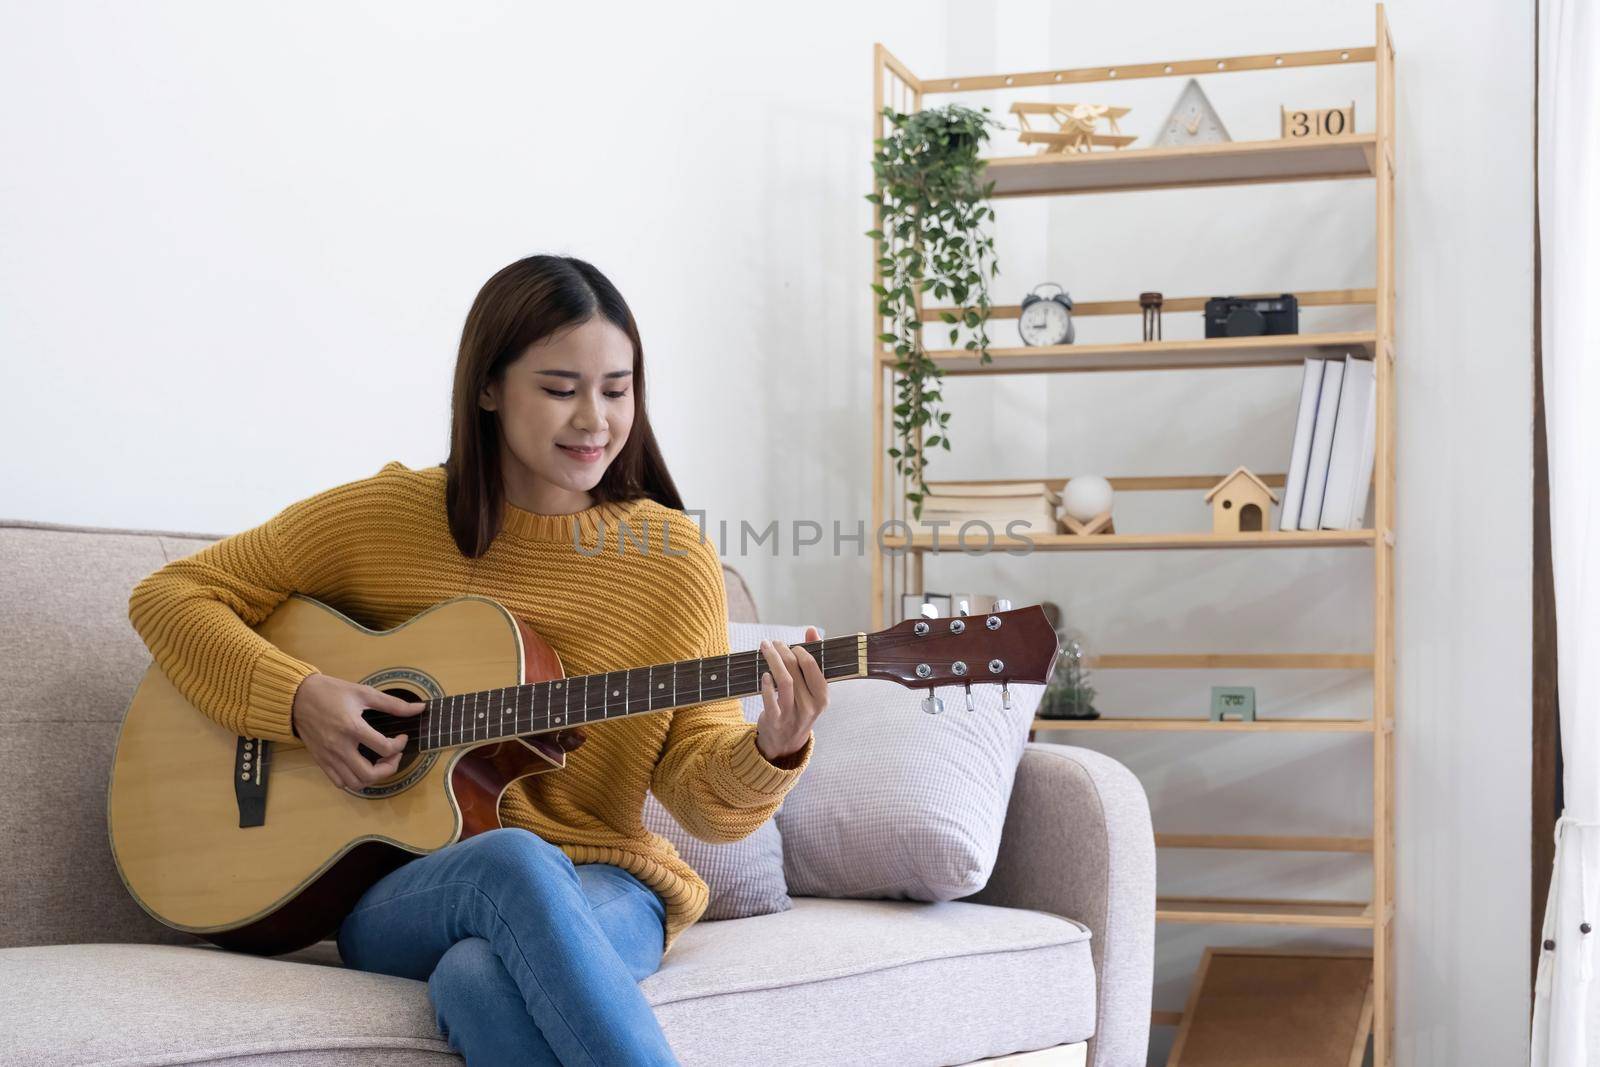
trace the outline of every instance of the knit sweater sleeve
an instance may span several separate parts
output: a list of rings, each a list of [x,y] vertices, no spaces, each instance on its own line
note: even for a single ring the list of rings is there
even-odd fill
[[[652,774],[651,791],[687,832],[708,843],[728,843],[747,837],[769,819],[808,765],[814,746],[814,735],[809,735],[803,748],[774,762],[762,755],[756,745],[757,724],[745,722],[739,700],[726,698],[674,710],[664,747]],[[726,597],[720,560],[710,542],[696,541],[678,563],[687,564],[688,591],[681,601],[685,624],[691,628],[694,649],[686,658],[724,655],[729,652]]]
[[[323,597],[337,580],[339,519],[362,482],[351,482],[293,503],[262,524],[216,541],[190,556],[174,560],[137,583],[129,597],[129,620],[164,673],[190,704],[229,730],[243,736],[298,743],[291,728],[292,705],[300,683],[319,668],[276,647],[253,630],[294,592]]]

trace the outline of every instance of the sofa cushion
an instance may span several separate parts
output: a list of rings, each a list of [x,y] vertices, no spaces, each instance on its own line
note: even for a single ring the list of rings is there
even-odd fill
[[[171,536],[152,532],[103,530],[13,522],[0,524],[0,588],[7,592],[0,620],[0,851],[0,899],[0,946],[69,942],[146,941],[193,944],[195,937],[167,928],[145,913],[122,885],[107,843],[106,792],[119,724],[151,658],[128,619],[128,596],[134,584],[187,548]]]
[[[0,1062],[50,1067],[91,1063],[104,1067],[181,1063],[240,1062],[232,1057],[258,1057],[262,1063],[315,1063],[460,1064],[438,1030],[424,982],[344,969],[237,954],[206,946],[87,944],[0,949],[0,1017],[7,1021],[0,1035]],[[346,1058],[325,1058],[342,1050]]]
[[[795,898],[790,911],[728,922],[697,923],[682,934],[667,964],[640,984],[685,1067],[740,1064],[768,1067],[814,1067],[818,1064],[893,1064],[897,1067],[932,1067],[1086,1040],[1094,1030],[1095,984],[1088,929],[1070,920],[1040,912],[965,903]]]
[[[1010,708],[1004,708],[1000,686],[980,680],[971,687],[974,710],[967,711],[962,687],[939,687],[945,710],[934,716],[920,710],[927,692],[876,679],[857,679],[832,686],[830,706],[814,723],[815,748],[805,774],[792,786],[775,818],[783,839],[786,880],[790,895],[947,901],[969,895],[983,888],[995,864],[1015,773],[1044,686],[1012,682]]]
[[[785,879],[781,837],[774,818],[770,818],[744,839],[727,843],[708,843],[687,832],[652,793],[647,791],[641,818],[647,829],[666,838],[708,885],[709,901],[700,921],[736,919],[786,910],[791,906]],[[757,649],[762,640],[780,640],[793,645],[804,640],[805,627],[776,624],[730,622],[728,626],[729,652],[744,652]],[[757,722],[763,710],[763,698],[757,695],[740,699],[742,715],[747,722]]]
[[[640,983],[684,1067],[882,1062],[904,1067],[953,1063],[1084,1040],[1092,1034],[1095,987],[1086,928],[1045,913],[958,902],[839,901],[801,898],[787,912],[689,927],[661,969]],[[460,1063],[437,1032],[425,983],[341,968],[330,941],[283,959],[262,959],[212,948],[106,944],[0,949],[0,1017],[9,1021],[0,1041],[0,1060],[47,1067],[88,1062],[119,1067],[161,1063]]]

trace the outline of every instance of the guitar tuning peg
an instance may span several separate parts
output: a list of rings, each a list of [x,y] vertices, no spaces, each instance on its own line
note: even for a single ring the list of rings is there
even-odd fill
[[[921,605],[920,612],[922,618],[938,618],[937,606],[931,603],[925,603]]]
[[[935,715],[941,714],[944,708],[942,699],[935,695],[934,690],[930,688],[929,694],[922,702],[921,707],[924,712],[928,714]]]
[[[963,599],[959,603],[958,609],[956,613],[959,616],[965,616],[969,615],[969,605],[967,600]]]
[[[1002,700],[1003,708],[1007,710],[1011,709],[1011,701],[1008,684],[1002,682]]]
[[[975,706],[971,690],[971,682],[965,683],[965,698],[966,710],[970,713],[975,711]]]
[[[998,598],[995,603],[995,612],[1002,612],[1011,610],[1012,606],[1011,600],[1007,598]]]

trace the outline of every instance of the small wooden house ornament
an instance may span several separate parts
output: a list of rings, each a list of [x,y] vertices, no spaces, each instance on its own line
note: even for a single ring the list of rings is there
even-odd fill
[[[1204,498],[1213,508],[1213,533],[1220,534],[1262,531],[1266,529],[1272,504],[1280,500],[1273,491],[1245,467],[1240,466],[1215,485]]]

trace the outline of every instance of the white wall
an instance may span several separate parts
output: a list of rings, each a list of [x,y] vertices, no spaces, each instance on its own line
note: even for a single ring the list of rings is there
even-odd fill
[[[945,22],[918,4],[647,4],[83,3],[0,5],[0,220],[1,347],[10,373],[0,396],[0,443],[8,447],[0,513],[33,519],[228,532],[261,521],[292,501],[399,459],[417,468],[446,458],[450,379],[462,321],[479,286],[506,262],[540,251],[579,255],[602,268],[631,302],[645,342],[653,421],[686,504],[732,526],[844,515],[869,519],[868,326],[871,44],[883,38],[924,68],[941,59]],[[737,539],[729,545],[768,612],[845,630],[864,626],[866,555],[738,559]]]
[[[0,442],[7,454],[0,514],[31,519],[228,532],[263,519],[289,502],[398,458],[416,467],[444,458],[449,379],[462,317],[481,282],[508,261],[539,250],[575,253],[609,272],[635,307],[648,351],[653,418],[688,504],[730,521],[870,520],[867,325],[870,43],[880,39],[922,76],[1370,44],[1370,3],[1132,2],[1111,6],[952,3],[620,6],[567,10],[519,5],[11,4],[0,17],[0,274]],[[1527,4],[1431,5],[1405,0],[1388,8],[1399,55],[1398,1050],[1399,1064],[1516,1063],[1525,1055],[1527,1010],[1532,14]],[[1338,183],[1003,203],[995,302],[1013,303],[1038,280],[1060,280],[1080,299],[1372,285],[1372,183]],[[962,382],[949,386],[955,447],[929,473],[939,477],[1282,470],[1298,372],[1286,369]],[[1059,601],[1096,651],[1365,650],[1372,618],[1368,555],[1332,552],[1059,555],[1011,564],[946,557],[929,563],[928,585],[977,584]],[[1142,773],[1161,829],[1362,834],[1371,815],[1366,750],[1360,742],[1310,738],[1094,739]],[[786,531],[782,559],[724,551],[750,578],[766,618],[852,630],[867,624],[867,558],[809,549],[792,558]],[[1363,897],[1370,871],[1363,860],[1162,854],[1162,891]],[[1359,128],[1372,128],[1371,66],[1205,78],[1236,140],[1273,135],[1278,105],[1356,103]],[[1205,944],[1328,943],[1292,930],[1162,927],[1156,1006],[1175,1009]],[[1371,693],[1362,681],[1309,675],[1244,679],[1279,713],[1361,713]],[[1099,674],[1105,710],[1159,713],[1203,708],[1210,676],[1144,679]],[[1118,529],[1205,528],[1197,493],[1120,499]],[[1058,94],[1133,105],[1126,132],[1148,133],[1182,83],[1160,79]],[[1134,319],[1080,322],[1083,339],[1137,337]],[[1198,335],[1198,319],[1168,316],[1167,336]]]

